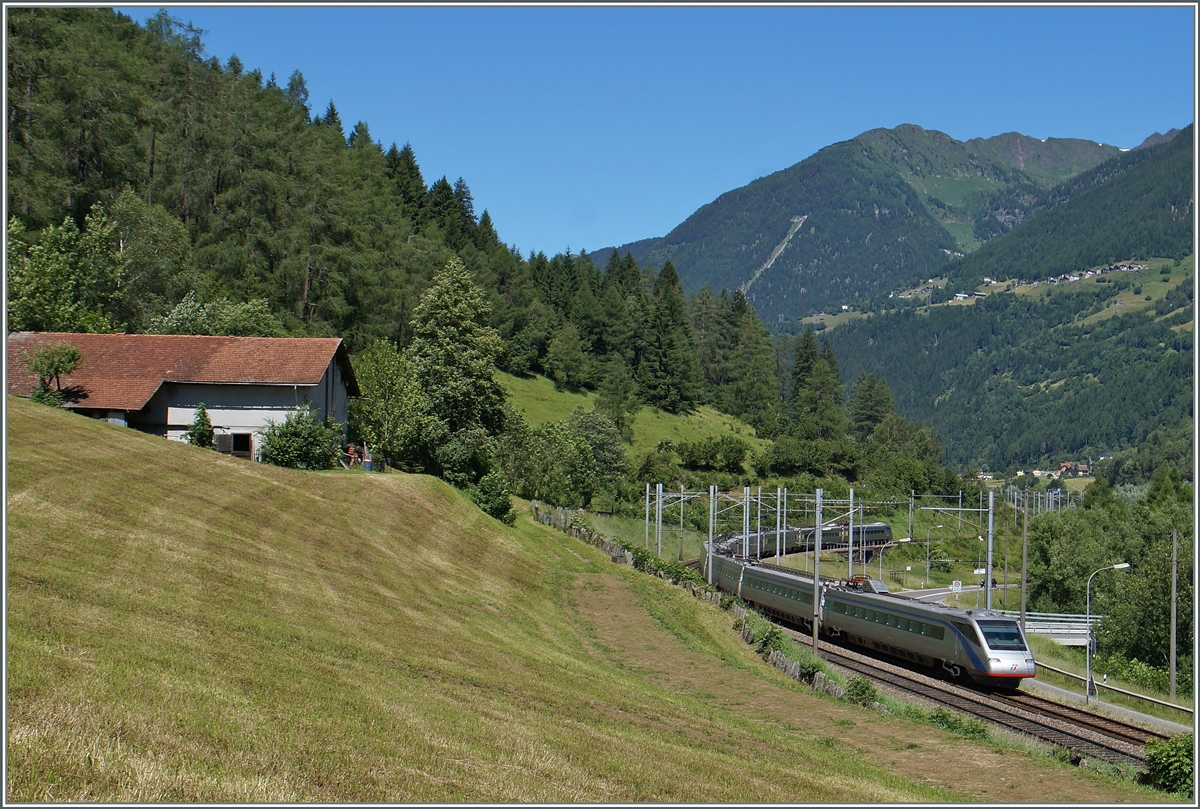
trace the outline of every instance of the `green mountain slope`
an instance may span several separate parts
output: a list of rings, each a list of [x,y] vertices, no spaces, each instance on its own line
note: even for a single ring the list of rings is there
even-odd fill
[[[1044,141],[1014,132],[960,142],[942,133],[906,124],[891,130],[877,129],[856,137],[879,159],[895,165],[907,182],[920,192],[929,212],[954,236],[960,252],[969,252],[1007,229],[1006,225],[1021,218],[1020,201],[1120,153],[1118,148],[1082,140],[1050,138]],[[999,196],[1009,204],[998,210],[994,201]]]
[[[725,194],[703,207],[664,237],[617,247],[657,266],[670,259],[689,292],[707,284],[715,289],[740,287],[767,322],[800,317],[840,303],[858,303],[885,295],[903,280],[935,274],[951,256],[968,252],[1003,230],[990,225],[990,201],[1001,193],[1034,195],[1119,153],[1117,148],[1079,140],[1053,138],[1044,142],[1014,133],[962,143],[939,132],[907,124],[891,130],[877,129],[823,149],[800,163]],[[605,261],[611,250],[596,252],[597,261]]]
[[[994,293],[972,305],[942,304],[918,311],[911,308],[858,319],[828,331],[845,379],[853,380],[861,370],[885,378],[894,395],[897,411],[934,429],[942,441],[949,463],[1000,470],[1026,468],[1059,460],[1093,457],[1140,444],[1155,430],[1177,424],[1193,415],[1193,258],[1176,263],[1168,259],[1150,261],[1142,272],[1112,274],[1060,285],[1025,286],[1014,292]]]
[[[687,290],[710,284],[714,289],[743,287],[748,300],[768,323],[784,316],[813,311],[837,301],[878,294],[892,288],[900,277],[929,272],[942,264],[956,245],[947,232],[927,211],[921,199],[896,168],[871,157],[853,140],[825,148],[804,162],[726,194],[701,209],[656,244],[645,256],[651,263],[674,262]]]
[[[596,549],[522,518],[510,529],[484,516],[453,489],[431,478],[398,474],[308,473],[253,464],[8,397],[7,410],[6,800],[17,802],[878,802],[978,802],[996,793],[995,772],[1004,771],[1011,800],[1135,800],[1140,788],[1057,763],[815,695],[767,666],[731,630],[731,616],[660,580],[613,563]],[[965,758],[977,763],[977,774],[948,769]]]
[[[949,291],[974,287],[984,278],[1033,280],[1082,270],[1120,260],[1148,258],[1152,256],[1182,257],[1191,253],[1195,219],[1193,179],[1194,165],[1193,125],[1168,142],[1125,153],[1047,191],[1028,207],[1033,216],[1009,233],[945,269],[950,278]]]

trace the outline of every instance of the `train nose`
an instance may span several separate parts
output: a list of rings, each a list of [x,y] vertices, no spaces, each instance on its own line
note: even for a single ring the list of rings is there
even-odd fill
[[[988,668],[993,674],[1004,676],[1030,677],[1035,676],[1035,660],[1031,657],[993,657],[988,657]]]

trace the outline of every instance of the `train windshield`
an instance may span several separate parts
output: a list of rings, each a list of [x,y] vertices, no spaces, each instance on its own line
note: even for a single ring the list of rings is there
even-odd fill
[[[1026,647],[1022,639],[1019,629],[1018,624],[1012,621],[994,621],[978,620],[977,623],[984,637],[985,642],[990,649],[1001,651],[1006,650],[1025,651]]]

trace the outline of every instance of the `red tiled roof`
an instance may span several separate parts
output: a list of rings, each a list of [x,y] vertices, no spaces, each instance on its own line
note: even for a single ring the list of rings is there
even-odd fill
[[[96,334],[18,332],[7,337],[7,393],[27,397],[35,387],[38,379],[29,373],[23,358],[43,347],[63,342],[74,344],[84,355],[77,369],[62,379],[63,390],[72,389],[63,404],[67,406],[120,410],[140,410],[164,382],[311,385],[318,384],[332,359],[338,360],[351,395],[359,395],[345,346],[340,338],[285,338],[196,336],[192,335]]]

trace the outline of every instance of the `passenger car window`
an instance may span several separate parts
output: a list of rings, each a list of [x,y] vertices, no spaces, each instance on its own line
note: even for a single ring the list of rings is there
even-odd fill
[[[952,625],[961,633],[968,642],[977,647],[982,647],[982,643],[974,626],[966,622],[960,621],[952,621]]]

